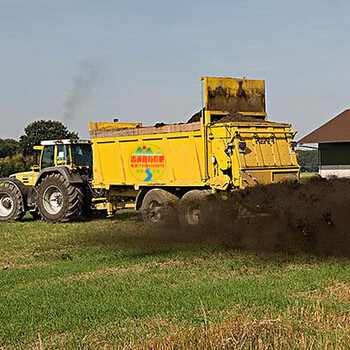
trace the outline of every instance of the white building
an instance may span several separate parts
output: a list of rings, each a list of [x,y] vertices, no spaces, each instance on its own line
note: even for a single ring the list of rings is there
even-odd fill
[[[350,177],[350,109],[347,109],[326,123],[304,137],[299,141],[299,145],[312,144],[318,144],[319,160],[319,174],[323,177],[329,177],[333,176],[340,177]]]

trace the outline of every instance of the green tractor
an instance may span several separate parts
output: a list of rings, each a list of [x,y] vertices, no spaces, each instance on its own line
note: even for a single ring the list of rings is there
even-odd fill
[[[55,222],[65,222],[78,219],[84,212],[88,212],[91,207],[91,199],[94,194],[90,184],[92,179],[92,146],[90,141],[84,140],[57,140],[55,141],[43,141],[40,146],[34,146],[34,164],[31,171],[14,174],[7,178],[0,179],[0,221],[7,222],[22,219],[28,210],[35,218],[41,218],[46,221]]]

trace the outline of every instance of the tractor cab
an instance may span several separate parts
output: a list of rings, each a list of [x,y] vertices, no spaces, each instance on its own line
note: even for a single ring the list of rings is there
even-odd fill
[[[31,171],[13,174],[11,177],[20,181],[25,185],[30,186],[34,186],[42,170],[51,167],[66,167],[71,171],[76,171],[83,174],[90,175],[92,174],[92,149],[91,142],[87,140],[51,140],[47,141],[42,141],[40,145],[33,147],[34,151],[34,162]]]
[[[38,156],[33,157],[36,158],[36,165],[39,171],[48,167],[61,166],[65,166],[69,168],[92,168],[92,151],[91,142],[86,140],[58,140],[56,141],[43,141],[40,146],[33,147]]]

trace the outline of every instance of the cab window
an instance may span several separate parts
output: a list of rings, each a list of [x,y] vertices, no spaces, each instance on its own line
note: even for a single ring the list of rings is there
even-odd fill
[[[92,166],[92,149],[90,144],[76,144],[72,145],[72,153],[73,163],[77,166]]]
[[[41,151],[39,150],[34,150],[34,154],[33,165],[35,166],[39,166],[40,164],[40,159]]]
[[[70,163],[70,159],[67,145],[57,145],[57,164],[68,164]]]
[[[54,146],[52,145],[48,146],[45,146],[43,151],[42,160],[41,164],[42,168],[53,166],[55,165],[54,160]]]

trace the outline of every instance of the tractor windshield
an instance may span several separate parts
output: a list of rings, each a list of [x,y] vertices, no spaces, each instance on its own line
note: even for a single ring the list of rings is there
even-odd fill
[[[77,166],[92,166],[92,148],[90,144],[73,144],[71,147],[72,152],[73,164]]]

